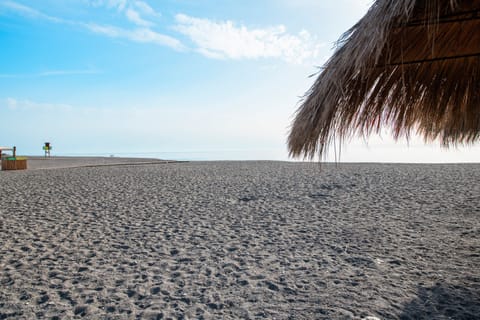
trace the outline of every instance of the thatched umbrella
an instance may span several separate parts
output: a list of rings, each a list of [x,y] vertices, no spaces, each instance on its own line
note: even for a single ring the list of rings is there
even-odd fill
[[[324,66],[313,86],[306,94],[296,115],[288,140],[289,151],[292,156],[314,157],[317,153],[323,155],[330,144],[336,140],[340,142],[357,134],[367,136],[373,132],[379,132],[382,126],[391,127],[395,139],[404,136],[408,137],[413,133],[420,134],[427,141],[439,139],[443,146],[475,142],[480,136],[480,0],[377,0],[362,19],[340,38],[337,49],[334,54]]]

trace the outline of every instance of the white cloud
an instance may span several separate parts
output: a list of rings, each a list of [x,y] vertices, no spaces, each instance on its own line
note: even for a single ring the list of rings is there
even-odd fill
[[[94,23],[88,23],[69,20],[47,15],[37,10],[27,6],[22,5],[12,1],[0,2],[0,6],[4,7],[26,17],[45,20],[52,22],[82,27],[92,32],[114,38],[121,38],[136,42],[145,43],[153,43],[158,45],[167,46],[177,50],[184,50],[184,47],[180,41],[170,36],[159,33],[149,28],[152,24],[145,20],[143,20],[137,12],[132,13],[127,10],[126,13],[139,27],[133,29],[129,29],[108,25],[102,25]],[[130,4],[127,0],[95,0],[88,3],[93,6],[98,6],[102,5],[122,11]],[[143,12],[150,15],[158,15],[154,10],[145,3],[141,1],[135,1],[131,4],[137,7]],[[23,75],[16,75],[0,74],[0,77],[20,77]],[[54,74],[37,74],[34,76],[45,76]]]
[[[129,20],[137,25],[146,27],[150,27],[154,25],[153,23],[142,18],[138,12],[135,10],[130,8],[125,11],[125,14],[128,20]]]
[[[283,25],[262,29],[250,29],[243,25],[237,26],[231,21],[224,21],[218,22],[206,19],[197,18],[182,14],[177,14],[176,19],[177,23],[175,29],[181,33],[189,37],[197,46],[198,52],[210,58],[236,59],[275,58],[279,58],[291,63],[301,63],[318,57],[324,44],[321,43],[306,30],[301,31],[298,35],[289,34]]]
[[[170,47],[177,50],[184,50],[184,47],[179,40],[169,36],[158,33],[148,28],[140,28],[132,30],[122,28],[109,25],[100,25],[92,23],[85,24],[86,28],[95,33],[101,34],[113,38],[123,38],[131,41],[143,43],[152,43],[156,44]]]
[[[0,7],[3,7],[13,11],[17,13],[30,18],[47,20],[51,22],[60,23],[66,23],[66,21],[62,19],[55,17],[47,15],[39,11],[32,8],[13,1],[2,1],[4,2],[0,2]]]
[[[32,101],[27,99],[19,100],[10,97],[0,101],[0,106],[4,106],[11,110],[26,111],[68,111],[73,109],[73,107],[67,104],[42,103]]]
[[[133,4],[139,11],[146,15],[153,16],[160,16],[160,13],[157,12],[150,6],[145,2],[141,1],[134,1]]]
[[[128,20],[138,26],[145,27],[150,27],[156,24],[146,19],[142,15],[150,17],[159,17],[160,13],[156,12],[149,4],[143,1],[137,0],[134,1],[130,0],[91,0],[87,2],[92,6],[97,7],[105,7],[110,9],[114,9],[125,15]]]

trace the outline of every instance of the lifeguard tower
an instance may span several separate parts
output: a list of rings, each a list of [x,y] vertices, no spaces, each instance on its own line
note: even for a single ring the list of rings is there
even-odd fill
[[[45,153],[45,157],[50,157],[50,151],[52,150],[52,146],[51,146],[50,142],[45,142],[43,148],[43,149]]]

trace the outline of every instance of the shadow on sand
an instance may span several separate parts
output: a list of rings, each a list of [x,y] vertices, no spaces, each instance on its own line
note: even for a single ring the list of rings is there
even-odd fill
[[[480,319],[480,283],[473,282],[473,288],[467,288],[460,286],[438,283],[431,287],[427,288],[419,286],[417,297],[406,305],[400,317],[401,320],[420,319],[434,319],[441,320],[448,319],[463,320]]]

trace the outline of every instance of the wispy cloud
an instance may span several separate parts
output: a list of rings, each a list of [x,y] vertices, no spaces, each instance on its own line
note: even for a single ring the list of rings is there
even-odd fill
[[[99,7],[105,7],[110,9],[114,9],[121,13],[125,15],[128,20],[138,26],[143,27],[151,27],[156,24],[152,21],[147,19],[145,16],[149,18],[156,18],[161,16],[161,14],[153,9],[149,4],[143,1],[137,0],[93,0],[89,1],[90,6]]]
[[[98,70],[93,70],[87,69],[85,70],[52,70],[34,73],[13,73],[15,74],[0,73],[0,78],[34,78],[45,77],[60,76],[81,75],[101,74],[102,72]]]
[[[69,111],[74,108],[70,105],[66,104],[44,103],[37,102],[26,99],[21,100],[9,97],[5,99],[0,99],[0,107],[2,106],[7,108],[11,110],[24,111],[31,111],[35,110],[40,111]]]
[[[152,30],[156,23],[146,18],[157,18],[162,15],[153,9],[148,3],[138,0],[90,0],[90,5],[97,7],[105,7],[109,9],[113,9],[126,16],[124,17],[136,26],[134,29],[130,29],[109,25],[104,25],[96,23],[87,23],[83,25],[94,33],[102,34],[114,38],[122,38],[137,42],[146,43],[153,43],[170,47],[179,50],[185,50],[181,42],[173,37]]]
[[[113,38],[121,38],[136,42],[145,43],[152,43],[156,44],[170,47],[177,50],[184,50],[184,47],[180,41],[174,38],[154,31],[148,28],[138,28],[131,30],[114,26],[108,25],[101,25],[93,23],[87,23],[83,25],[92,32],[104,35]]]
[[[308,31],[304,30],[297,34],[292,34],[288,33],[285,26],[281,25],[273,27],[261,29],[250,29],[243,25],[236,25],[231,21],[221,21],[219,22],[206,19],[191,17],[184,14],[178,14],[176,17],[176,23],[175,30],[189,37],[197,47],[198,52],[210,58],[225,59],[245,59],[268,58],[270,57],[279,58],[291,63],[302,63],[310,59],[316,58],[320,55],[321,49],[324,45],[311,35]]]
[[[139,12],[133,9],[130,8],[125,11],[125,14],[128,20],[129,20],[137,25],[146,27],[150,27],[154,25],[155,24],[151,22],[142,18]]]
[[[56,23],[65,23],[66,20],[45,14],[37,10],[32,8],[13,1],[0,1],[0,7],[13,11],[28,18],[32,18],[45,20]]]
[[[134,4],[134,6],[144,14],[151,16],[160,16],[160,13],[156,12],[152,7],[145,2],[141,1],[135,1]]]
[[[93,6],[104,5],[110,8],[114,8],[123,12],[124,10],[128,19],[135,22],[136,27],[132,29],[125,28],[109,25],[105,25],[89,22],[74,21],[51,16],[33,8],[11,1],[6,1],[0,2],[0,6],[8,9],[28,18],[45,20],[51,22],[71,25],[83,28],[97,34],[114,38],[125,39],[131,41],[142,43],[150,43],[170,47],[176,50],[185,50],[181,42],[173,37],[154,31],[151,27],[154,23],[142,19],[138,12],[140,11],[151,16],[159,16],[150,6],[142,1],[112,0],[105,0],[103,1],[93,1],[89,4]],[[129,9],[130,7],[139,10]]]
[[[230,20],[218,21],[193,17],[183,14],[176,14],[175,19],[175,24],[172,29],[190,38],[196,51],[209,58],[218,59],[245,59],[276,58],[290,63],[298,64],[315,62],[323,54],[322,49],[325,45],[307,31],[303,30],[296,34],[287,32],[286,26],[281,25],[264,28],[250,28],[244,25],[239,25]],[[172,48],[179,51],[183,51],[187,49],[179,39],[156,31],[154,20],[162,15],[145,2],[140,0],[83,0],[91,7],[101,7],[118,12],[128,21],[134,25],[130,27],[92,22],[76,21],[49,15],[35,9],[11,0],[0,1],[0,6],[30,19],[39,19],[56,23],[65,24],[85,29],[93,33],[112,38],[121,39],[141,43],[149,43]],[[17,75],[0,75],[0,77],[17,77]],[[34,76],[45,76],[40,73]]]

